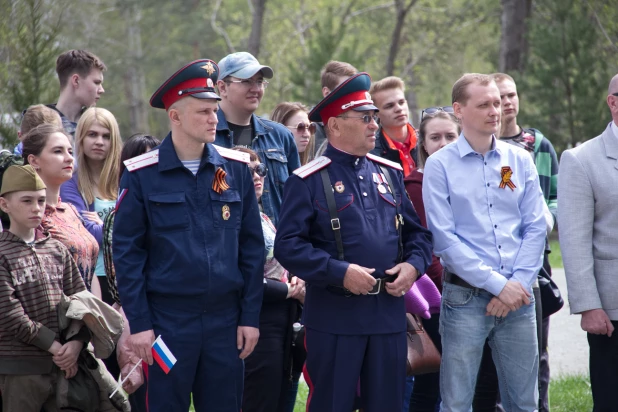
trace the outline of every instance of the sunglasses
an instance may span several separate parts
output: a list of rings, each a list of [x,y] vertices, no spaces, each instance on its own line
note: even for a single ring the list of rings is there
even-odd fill
[[[312,123],[308,124],[301,122],[297,124],[299,125],[293,126],[285,126],[288,128],[292,130],[296,130],[299,134],[302,133],[307,129],[312,136],[316,131],[316,124],[312,122]]]
[[[454,114],[454,110],[452,106],[439,106],[437,107],[432,107],[424,109],[421,114],[421,120],[422,120],[426,117],[424,116],[433,115],[441,111],[446,113],[453,114]]]
[[[268,170],[265,164],[261,163],[254,167],[248,166],[252,176],[255,172],[259,177],[265,177],[267,173]]]
[[[360,117],[356,116],[344,116],[346,115],[341,116],[337,116],[338,118],[351,119],[362,119],[363,123],[367,124],[371,123],[372,120],[379,124],[379,119],[378,115],[374,114],[375,115],[365,115]]]

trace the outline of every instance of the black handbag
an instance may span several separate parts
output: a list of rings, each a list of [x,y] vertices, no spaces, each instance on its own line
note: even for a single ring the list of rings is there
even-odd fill
[[[558,287],[544,267],[542,267],[538,274],[538,279],[541,298],[542,316],[545,318],[559,311],[564,305],[564,301]]]

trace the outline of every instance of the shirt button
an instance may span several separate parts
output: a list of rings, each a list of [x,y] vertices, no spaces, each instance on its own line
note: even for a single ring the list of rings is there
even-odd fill
[[[490,208],[494,205],[490,204],[490,206],[489,204]]]
[[[363,180],[363,176],[359,176],[359,179],[362,180]]]
[[[495,225],[494,224],[494,228],[497,228],[499,226]]]
[[[501,249],[501,245],[498,245],[498,248]]]
[[[487,162],[484,162],[484,165],[487,165]]]
[[[491,186],[489,185],[491,184],[487,183],[487,187]]]
[[[365,192],[363,192],[363,196],[365,196],[366,198],[367,194],[366,192]]]
[[[501,266],[501,269],[504,269],[504,266]]]

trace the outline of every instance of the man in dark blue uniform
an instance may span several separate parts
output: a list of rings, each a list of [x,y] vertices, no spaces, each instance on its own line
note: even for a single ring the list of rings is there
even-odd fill
[[[368,93],[370,78],[365,72],[344,81],[310,112],[310,121],[322,121],[329,130],[329,144],[323,156],[296,170],[286,183],[279,226],[274,249],[276,258],[292,273],[307,282],[304,318],[307,354],[305,377],[310,387],[308,412],[346,412],[352,410],[359,382],[363,409],[367,412],[402,411],[406,364],[406,322],[403,296],[431,262],[431,234],[422,227],[410,201],[405,195],[401,166],[387,160],[368,154],[375,146],[376,110]]]
[[[159,147],[141,156],[126,161],[127,170],[122,177],[113,234],[113,251],[119,291],[131,330],[130,344],[138,355],[152,365],[151,345],[159,334],[177,360],[168,375],[157,365],[149,368],[148,403],[150,411],[188,411],[191,391],[196,411],[240,411],[243,383],[243,359],[251,353],[258,339],[259,310],[261,306],[264,257],[264,245],[257,202],[245,154],[213,146],[217,123],[218,97],[213,90],[219,68],[211,60],[198,60],[187,65],[170,77],[150,99],[152,107],[166,109],[172,130]]]

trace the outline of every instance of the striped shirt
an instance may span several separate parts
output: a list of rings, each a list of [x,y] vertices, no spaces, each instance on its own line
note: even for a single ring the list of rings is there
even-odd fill
[[[57,308],[63,293],[68,296],[86,289],[78,269],[69,252],[63,244],[47,235],[37,233],[37,238],[33,244],[29,245],[20,238],[9,232],[1,232],[0,237],[0,321],[0,374],[41,374],[50,373],[53,365],[52,356],[48,351],[54,341],[59,339],[59,329]]]
[[[201,160],[202,159],[196,159],[198,160],[181,161],[184,166],[194,174],[194,176],[197,174]]]

